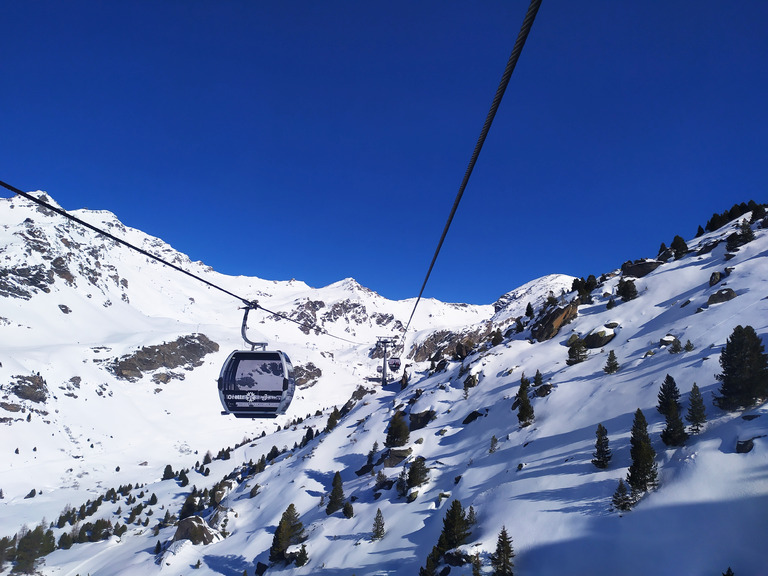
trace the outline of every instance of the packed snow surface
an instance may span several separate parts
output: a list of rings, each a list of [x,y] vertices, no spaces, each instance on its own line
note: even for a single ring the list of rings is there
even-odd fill
[[[268,564],[269,550],[280,515],[293,502],[306,531],[309,562],[303,567],[272,565],[268,573],[348,575],[416,574],[439,537],[445,512],[455,498],[478,517],[462,552],[481,555],[487,573],[502,525],[513,539],[517,575],[720,574],[730,566],[736,575],[768,574],[763,546],[768,529],[768,405],[728,413],[714,407],[720,352],[736,325],[751,325],[765,344],[768,333],[768,232],[753,224],[756,239],[727,255],[725,241],[736,222],[688,242],[690,253],[634,280],[639,297],[624,303],[615,295],[620,271],[606,271],[588,304],[551,341],[533,341],[525,309],[530,301],[538,315],[549,297],[568,303],[573,277],[553,274],[506,294],[493,307],[422,301],[408,335],[401,335],[415,300],[388,301],[349,278],[319,289],[294,280],[287,282],[221,275],[139,231],[125,227],[111,212],[78,211],[78,216],[225,289],[314,328],[262,312],[252,313],[248,336],[287,352],[297,366],[322,372],[300,387],[286,415],[267,421],[238,420],[222,414],[215,381],[228,352],[241,347],[238,300],[21,199],[0,199],[0,256],[4,272],[0,305],[0,415],[6,431],[0,438],[4,464],[0,468],[0,537],[53,522],[56,540],[73,526],[54,527],[61,512],[94,501],[109,489],[131,484],[137,503],[158,496],[120,536],[54,551],[39,562],[38,571],[46,575],[188,574],[253,574],[259,563]],[[611,510],[611,497],[628,470],[630,428],[638,407],[648,421],[661,483],[626,514]],[[119,379],[108,368],[115,359],[192,334],[203,334],[220,346],[198,364],[150,371],[133,380]],[[422,456],[429,468],[429,480],[406,499],[393,487],[377,485],[377,472],[394,482],[404,467],[379,464],[390,419],[396,411],[432,415],[409,435],[407,464]],[[707,424],[681,447],[666,447],[659,438],[665,419],[656,411],[658,388],[668,373],[677,381],[684,413],[695,382],[706,400]],[[177,527],[158,525],[167,511],[176,516],[192,488],[210,489],[230,477],[221,505],[199,512],[221,536],[208,546],[173,540]],[[473,352],[436,370],[433,358],[414,362],[412,352],[441,330],[474,341]],[[399,371],[386,386],[376,380],[381,357],[372,353],[378,337],[397,337],[408,384],[402,391]],[[538,369],[550,394],[530,396],[536,417],[532,426],[520,427],[513,405],[522,375],[532,379]],[[566,365],[569,338],[602,331],[614,338],[579,364]],[[324,511],[336,470],[355,512],[351,519]],[[608,431],[613,459],[604,471],[592,465],[596,428],[601,422]],[[125,498],[104,501],[92,517],[125,524],[132,505]],[[18,397],[18,378],[40,375],[48,393],[43,401]],[[275,446],[281,454],[255,476],[241,467],[268,454]],[[161,479],[165,466],[188,470],[189,484]],[[379,541],[369,540],[377,508],[383,513],[386,535]],[[708,304],[711,295],[728,287],[737,297],[718,304]],[[335,429],[325,431],[331,410],[348,405]],[[621,367],[614,375],[602,370],[612,349]],[[670,354],[668,335],[693,349]],[[208,451],[214,457],[205,476],[200,465]],[[476,281],[457,266],[456,282]],[[738,441],[754,443],[749,453],[736,452]],[[361,473],[375,445],[374,469]],[[492,346],[489,335],[498,327],[504,338]],[[451,568],[451,575],[472,573],[466,565]],[[473,374],[478,384],[464,391],[464,381]],[[711,287],[711,273],[722,272],[722,279]],[[215,457],[229,447],[229,459]],[[303,442],[309,428],[315,438]]]

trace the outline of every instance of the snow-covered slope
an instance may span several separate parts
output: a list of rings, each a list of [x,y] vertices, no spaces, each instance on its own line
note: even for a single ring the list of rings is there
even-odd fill
[[[79,525],[102,517],[129,527],[124,534],[50,553],[38,567],[43,574],[119,574],[188,573],[199,564],[199,574],[253,574],[267,559],[276,526],[287,506],[294,503],[307,532],[308,564],[303,567],[272,565],[267,571],[289,574],[416,574],[439,537],[445,512],[455,498],[478,517],[463,552],[480,554],[486,566],[502,525],[513,539],[517,574],[719,574],[731,565],[736,575],[766,573],[762,543],[768,530],[768,406],[757,406],[743,413],[725,413],[712,405],[721,350],[736,324],[751,325],[765,343],[768,326],[768,233],[754,224],[755,240],[727,255],[725,241],[734,223],[689,242],[690,252],[635,280],[639,297],[624,303],[615,297],[620,271],[608,271],[578,315],[550,340],[535,342],[524,312],[530,301],[541,321],[548,297],[566,301],[573,278],[553,274],[506,294],[493,306],[480,307],[425,301],[420,306],[402,352],[410,385],[375,383],[377,361],[370,352],[378,336],[396,336],[409,315],[414,301],[391,302],[347,279],[318,290],[302,284],[223,276],[177,253],[159,240],[122,226],[111,213],[82,211],[78,215],[233,292],[295,319],[316,323],[331,334],[320,333],[268,315],[255,316],[251,331],[285,351],[308,373],[320,369],[299,392],[287,415],[270,422],[239,421],[221,416],[214,381],[228,351],[240,345],[238,301],[39,210],[25,200],[0,200],[0,291],[2,411],[6,431],[0,440],[5,463],[0,469],[0,535],[13,536],[21,527],[53,522],[68,505],[76,508],[123,484],[135,487],[113,503],[108,499]],[[647,418],[660,472],[660,486],[622,516],[610,509],[611,497],[630,464],[629,437],[634,413],[639,407]],[[106,370],[111,361],[137,349],[201,333],[220,346],[198,364],[153,370],[130,382]],[[665,422],[656,409],[658,389],[667,373],[676,379],[684,408],[694,381],[705,395],[708,423],[682,447],[668,448],[658,439]],[[385,463],[384,441],[391,417],[399,410],[412,420],[406,463],[424,457],[430,477],[410,498],[400,497],[393,485],[404,466]],[[160,524],[166,512],[177,516],[193,485],[201,490],[219,487],[223,500],[198,512],[218,533],[213,543],[172,542],[178,526]],[[535,423],[522,429],[512,408],[522,375],[532,376],[538,369],[544,377],[540,395],[532,395]],[[413,359],[436,332],[442,342],[473,337],[473,352],[439,363],[439,349],[422,361]],[[613,338],[576,365],[566,365],[568,338],[601,332]],[[355,512],[351,519],[324,511],[336,470]],[[613,459],[606,470],[591,465],[597,424],[607,427]],[[44,401],[19,398],[19,378],[39,374],[48,390]],[[377,508],[383,513],[387,535],[373,543],[369,539]],[[160,480],[165,466],[187,470],[188,486],[177,479]],[[669,334],[694,349],[672,355],[666,344]],[[621,369],[610,376],[603,371],[609,351],[615,352]],[[728,287],[737,295],[727,302],[709,303],[709,296]],[[324,432],[332,407],[344,408],[337,427]],[[128,512],[153,494],[159,499],[131,520]],[[281,452],[258,474],[251,465],[269,453]],[[736,453],[738,440],[754,440],[750,453]],[[489,335],[498,327],[502,342],[492,346]],[[450,569],[452,574],[470,574],[467,565]],[[724,279],[710,286],[712,272],[721,272]],[[52,528],[56,539],[73,527]],[[476,376],[477,385],[464,391],[470,376]],[[201,467],[207,450],[215,457]]]

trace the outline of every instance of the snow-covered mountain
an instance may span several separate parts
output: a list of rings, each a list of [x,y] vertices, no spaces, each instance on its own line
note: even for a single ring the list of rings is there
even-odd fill
[[[761,546],[768,529],[768,406],[730,413],[712,406],[721,351],[736,325],[752,326],[765,343],[768,332],[768,230],[754,222],[755,240],[729,251],[725,243],[738,221],[689,241],[686,256],[633,264],[602,274],[588,304],[573,303],[572,276],[550,275],[513,290],[489,307],[422,301],[407,335],[401,335],[415,301],[388,301],[349,278],[325,287],[221,275],[138,230],[125,227],[112,213],[80,210],[75,215],[218,286],[303,324],[261,312],[251,313],[249,335],[287,352],[297,367],[300,386],[286,416],[265,422],[222,417],[215,381],[227,353],[242,346],[240,301],[18,197],[0,200],[0,420],[5,426],[0,443],[5,459],[0,471],[0,536],[15,536],[41,525],[59,542],[63,534],[87,533],[99,518],[111,522],[107,538],[55,550],[36,563],[41,574],[241,574],[254,572],[345,575],[417,573],[439,538],[446,510],[456,498],[478,518],[460,553],[481,555],[486,573],[502,525],[513,539],[517,574],[720,574],[730,566],[736,575],[768,573]],[[611,510],[611,497],[628,469],[630,428],[638,407],[648,419],[661,485],[623,515]],[[658,388],[668,373],[678,383],[684,408],[694,381],[704,394],[708,420],[703,430],[680,447],[666,447],[659,438],[665,419],[656,411]],[[269,550],[279,519],[292,503],[306,531],[307,565],[269,564]],[[408,385],[377,383],[377,338],[399,336]],[[201,492],[196,511],[210,531],[210,543],[192,544],[176,522],[194,487]],[[544,382],[531,391],[535,423],[520,428],[514,404],[523,373],[530,378],[539,370]],[[402,470],[421,456],[429,469],[427,482],[401,497],[395,483]],[[395,412],[410,422],[409,440],[401,450],[385,450],[386,431]],[[334,473],[339,472],[353,517],[325,511]],[[605,470],[592,465],[596,426],[607,427],[613,458]],[[576,337],[591,337],[587,360],[569,366],[567,345]],[[618,283],[633,274],[638,297],[623,303],[617,296]],[[376,510],[381,510],[387,532],[382,540],[370,540]],[[622,367],[612,375],[603,370],[611,350]],[[452,574],[471,574],[471,565],[441,566]],[[342,412],[336,427],[326,430],[334,406]],[[679,353],[669,353],[673,340],[691,344]],[[736,452],[739,441],[751,441],[751,452]],[[69,508],[82,512],[80,519],[60,516]],[[169,465],[175,478],[161,480]],[[459,552],[448,559],[461,564]]]

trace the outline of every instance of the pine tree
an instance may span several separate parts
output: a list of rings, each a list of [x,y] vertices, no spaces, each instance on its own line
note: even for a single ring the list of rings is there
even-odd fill
[[[620,478],[618,486],[612,498],[612,505],[614,509],[621,511],[627,511],[631,509],[632,503],[632,499],[623,480]]]
[[[720,395],[715,398],[715,404],[726,411],[750,406],[768,393],[768,357],[764,352],[764,346],[752,327],[739,325],[735,327],[720,356],[720,364],[723,371],[714,377],[721,382]]]
[[[490,558],[493,569],[493,576],[513,576],[513,570],[514,564],[512,559],[515,556],[512,545],[512,541],[507,532],[505,526],[503,526],[498,536],[496,549]]]
[[[383,515],[379,507],[377,511],[375,516],[372,530],[371,541],[382,540],[385,534],[385,525]]]
[[[354,511],[352,503],[350,501],[346,501],[343,506],[342,508],[343,514],[345,518],[350,519],[354,516]]]
[[[721,575],[723,576],[735,576],[734,572],[732,570],[729,566],[726,572]]]
[[[464,509],[460,501],[456,499],[451,504],[444,518],[443,525],[443,529],[438,542],[438,546],[442,554],[464,544],[471,534]]]
[[[472,505],[468,508],[467,517],[467,523],[470,528],[476,524],[477,520],[476,513],[473,506]]]
[[[540,370],[537,369],[536,373],[533,380],[533,385],[534,387],[538,387],[542,385],[543,383],[543,376],[540,371]]]
[[[296,557],[295,562],[296,566],[299,567],[306,565],[309,559],[307,549],[305,544],[302,544],[300,549]]]
[[[610,350],[608,356],[606,364],[603,369],[606,374],[613,374],[617,372],[620,368],[615,352],[612,350]]]
[[[570,366],[585,361],[588,357],[587,347],[583,339],[577,337],[570,346],[568,352],[568,358],[565,363]]]
[[[682,237],[676,235],[671,243],[670,247],[673,251],[675,255],[675,260],[682,258],[688,251],[688,247],[686,243]]]
[[[606,428],[602,424],[598,424],[596,431],[596,440],[592,463],[598,468],[603,469],[607,468],[612,456],[609,446],[609,441]]]
[[[407,487],[411,488],[419,486],[423,484],[428,480],[429,470],[426,465],[424,457],[417,457],[412,463],[409,469],[407,480]]]
[[[637,290],[633,280],[625,280],[621,278],[618,283],[617,288],[617,295],[619,295],[623,302],[627,302],[637,297]]]
[[[160,541],[158,540],[154,549],[154,554],[157,555],[162,551],[162,549]]]
[[[471,558],[472,572],[472,576],[482,576],[482,562],[480,556],[478,552],[474,553]]]
[[[407,443],[409,436],[409,428],[402,411],[397,411],[392,417],[385,441],[385,446],[390,447],[398,447],[403,446]]]
[[[534,411],[529,398],[528,397],[528,392],[530,387],[529,380],[523,375],[521,378],[521,383],[517,394],[518,410],[518,419],[521,427],[525,427],[533,423],[534,419]]]
[[[689,339],[688,341],[687,339],[685,346],[684,345],[684,349],[686,352],[690,352],[693,351],[695,347],[694,346]]]
[[[400,473],[396,482],[396,491],[400,497],[404,497],[408,492],[408,483],[407,485],[408,472],[407,467],[404,465]]]
[[[675,338],[669,348],[669,353],[674,354],[682,353],[683,349],[681,342],[679,340],[679,339]]]
[[[341,415],[337,407],[334,406],[334,408],[328,418],[326,426],[326,431],[330,432],[332,430],[336,427],[341,416]]]
[[[706,420],[706,410],[701,393],[696,383],[694,383],[692,387],[689,399],[690,404],[686,415],[686,419],[691,426],[691,433],[698,434]]]
[[[164,473],[163,472],[162,480],[167,480],[175,478],[175,473],[172,468],[170,464],[169,464],[165,466]]]
[[[647,429],[647,422],[642,411],[638,408],[635,414],[630,439],[630,449],[631,463],[627,477],[627,483],[634,493],[643,492],[656,487],[658,474],[655,458],[656,454],[652,446]]]
[[[683,421],[678,410],[673,410],[671,409],[665,416],[666,425],[661,434],[662,441],[668,446],[680,446],[684,444],[688,437]]]
[[[681,407],[679,402],[680,394],[679,390],[674,379],[671,375],[667,374],[660,388],[660,390],[657,396],[658,400],[657,410],[660,414],[665,415],[672,413],[679,413]]]
[[[534,311],[531,303],[529,301],[526,307],[526,311],[525,314],[527,317],[532,319],[534,316]]]
[[[271,562],[284,562],[288,559],[286,553],[289,546],[293,544],[297,544],[304,539],[304,530],[295,506],[291,503],[284,512],[277,526],[269,553],[269,558]]]
[[[343,507],[345,498],[343,490],[342,480],[339,472],[337,471],[334,475],[332,483],[332,489],[330,494],[328,503],[326,508],[326,512],[328,515],[332,514]]]
[[[490,442],[489,453],[492,454],[496,452],[498,445],[498,441],[497,436],[493,435]]]

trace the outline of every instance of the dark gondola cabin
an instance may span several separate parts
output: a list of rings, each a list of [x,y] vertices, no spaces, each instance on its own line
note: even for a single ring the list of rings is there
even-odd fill
[[[388,359],[388,367],[393,371],[397,371],[401,368],[401,363],[400,358],[396,357],[395,357]]]
[[[232,414],[239,418],[272,418],[285,413],[294,395],[295,383],[293,368],[287,355],[280,351],[248,351],[240,350],[232,352],[223,366],[218,382],[218,387],[221,401],[224,408],[224,414]]]

